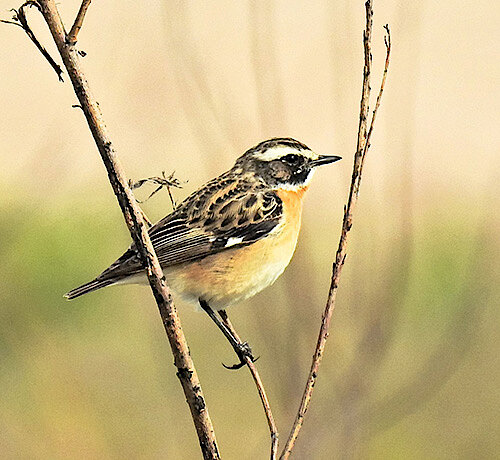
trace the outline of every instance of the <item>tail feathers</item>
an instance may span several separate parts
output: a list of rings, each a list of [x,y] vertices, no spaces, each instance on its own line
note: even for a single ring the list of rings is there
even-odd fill
[[[71,300],[80,296],[87,293],[97,290],[104,287],[116,283],[117,279],[110,278],[112,279],[107,279],[103,280],[95,279],[76,288],[70,291],[63,296],[69,300]]]

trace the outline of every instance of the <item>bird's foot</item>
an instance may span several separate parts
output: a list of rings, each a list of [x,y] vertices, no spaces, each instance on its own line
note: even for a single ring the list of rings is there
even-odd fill
[[[226,369],[233,370],[237,370],[241,368],[247,364],[247,359],[249,359],[252,363],[258,360],[260,357],[254,357],[250,345],[246,342],[239,342],[233,347],[238,356],[240,360],[240,362],[230,366],[228,366],[223,363],[222,364]]]

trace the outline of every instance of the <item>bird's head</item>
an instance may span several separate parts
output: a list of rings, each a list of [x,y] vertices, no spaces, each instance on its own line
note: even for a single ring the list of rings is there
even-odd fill
[[[290,138],[274,138],[263,142],[245,152],[236,162],[235,167],[245,172],[251,172],[269,186],[273,188],[283,188],[291,190],[297,190],[306,187],[309,183],[317,166],[328,164],[340,160],[339,156],[318,155],[302,143]]]

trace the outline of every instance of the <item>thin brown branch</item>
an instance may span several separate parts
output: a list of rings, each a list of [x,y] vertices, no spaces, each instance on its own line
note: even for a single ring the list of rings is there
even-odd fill
[[[45,58],[57,74],[59,81],[63,81],[62,76],[63,72],[61,68],[54,60],[44,47],[40,43],[29,26],[26,15],[25,8],[28,7],[35,7],[40,11],[40,7],[38,3],[34,1],[27,1],[17,10],[13,9],[11,10],[14,14],[12,21],[4,20],[0,20],[3,23],[16,25],[23,29],[30,39]]]
[[[244,356],[243,358],[249,370],[256,385],[263,407],[269,428],[271,439],[271,448],[270,459],[275,460],[276,458],[278,446],[278,433],[276,424],[273,416],[268,398],[259,373],[254,363],[248,356]],[[239,342],[242,343],[241,339],[231,323],[225,310],[218,310],[222,321],[228,329]]]
[[[370,141],[376,117],[378,111],[385,86],[388,71],[391,48],[391,40],[390,29],[387,23],[384,27],[386,34],[384,38],[384,43],[386,47],[386,58],[381,83],[376,101],[375,107],[372,113],[371,121],[362,155],[360,171],[359,172],[357,191],[357,194],[359,194],[359,186],[361,179],[361,174],[364,164],[365,157],[368,149],[370,146]]]
[[[143,208],[138,208],[140,209],[142,218],[144,222],[148,229],[149,228],[153,225],[153,224],[151,220],[150,220],[142,209]]]
[[[271,446],[270,459],[275,460],[276,458],[278,447],[278,433],[277,428],[271,409],[270,404],[261,379],[255,365],[249,357],[245,356],[244,358],[254,381],[258,390],[265,414],[270,432],[271,440]]]
[[[369,146],[369,139],[373,130],[374,123],[385,83],[390,54],[390,35],[386,40],[386,64],[376,105],[371,118],[370,128],[367,133],[367,117],[369,110],[370,82],[371,70],[371,43],[373,10],[372,5],[372,0],[367,0],[365,4],[366,16],[366,27],[363,35],[364,51],[364,61],[363,80],[358,133],[357,148],[354,159],[352,178],[347,202],[345,206],[340,239],[333,266],[330,288],[325,309],[323,315],[317,342],[310,370],[297,414],[287,441],[280,458],[284,460],[289,458],[303,424],[304,418],[309,406],[329,331],[332,314],[335,307],[336,298],[340,276],[346,257],[347,236],[352,226],[352,218],[359,191],[363,161]]]
[[[41,10],[59,51],[70,78],[108,174],[109,179],[120,206],[134,243],[140,255],[168,337],[174,358],[174,362],[192,417],[198,436],[204,459],[220,459],[219,455],[215,435],[196,370],[190,356],[188,347],[172,297],[153,247],[139,207],[128,184],[125,174],[116,154],[97,102],[91,94],[89,86],[81,66],[79,54],[75,46],[68,43],[63,24],[54,0],[38,0]]]
[[[77,43],[77,37],[83,24],[83,21],[88,8],[90,6],[91,0],[83,0],[80,7],[72,27],[71,27],[70,31],[67,35],[66,39],[68,44],[73,45]]]

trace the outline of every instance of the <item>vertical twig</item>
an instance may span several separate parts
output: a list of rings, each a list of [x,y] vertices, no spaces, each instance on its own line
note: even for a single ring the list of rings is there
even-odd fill
[[[270,432],[271,440],[271,446],[270,459],[275,460],[276,458],[278,447],[278,433],[277,428],[267,395],[258,371],[253,361],[247,356],[243,356],[244,361],[249,369],[258,391],[263,407]],[[240,342],[242,341],[229,319],[225,310],[219,310],[219,314],[223,322],[236,339]]]
[[[132,193],[114,149],[97,102],[91,94],[89,86],[81,66],[77,48],[69,41],[54,0],[39,0],[38,3],[62,58],[99,151],[108,173],[109,180],[117,197],[131,235],[145,268],[149,282],[158,306],[171,347],[178,376],[182,385],[198,436],[204,459],[220,459],[214,431],[195,368],[191,358],[186,340],[168,287],[149,237],[142,213]],[[74,32],[72,40],[76,40],[77,33],[81,26],[89,1],[84,1],[73,26]]]
[[[386,43],[386,58],[384,70],[378,97],[372,116],[369,131],[367,129],[369,106],[371,66],[371,51],[372,19],[373,13],[372,0],[367,0],[365,4],[366,16],[366,24],[363,36],[364,50],[364,61],[363,80],[358,133],[357,148],[354,159],[352,178],[347,203],[344,207],[344,213],[340,239],[333,266],[331,282],[326,305],[323,315],[318,338],[310,370],[297,414],[285,446],[280,458],[284,460],[288,459],[293,449],[303,423],[304,418],[309,406],[329,331],[331,319],[335,304],[339,280],[346,256],[347,235],[352,227],[352,216],[358,196],[364,159],[370,144],[370,139],[385,84],[391,49],[389,27],[385,26],[387,32]]]

